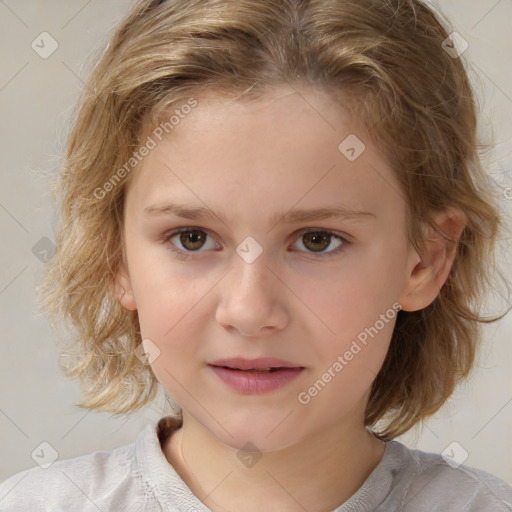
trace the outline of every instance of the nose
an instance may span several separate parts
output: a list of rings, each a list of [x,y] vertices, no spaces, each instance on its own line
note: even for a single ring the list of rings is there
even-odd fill
[[[234,259],[234,267],[220,284],[221,299],[216,312],[216,320],[218,324],[229,330],[235,330],[247,337],[257,337],[273,335],[284,328],[288,321],[286,287],[277,276],[276,271],[270,268],[266,259],[263,254],[250,264],[237,255]]]

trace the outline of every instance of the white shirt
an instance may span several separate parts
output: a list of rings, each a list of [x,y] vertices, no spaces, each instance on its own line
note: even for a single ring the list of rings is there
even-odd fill
[[[65,511],[102,512],[110,511],[129,512],[141,511],[206,512],[211,511],[190,490],[165,457],[159,442],[181,425],[180,421],[166,416],[155,425],[148,424],[133,443],[108,451],[100,451],[70,459],[55,461],[47,470],[37,466],[8,478],[0,486],[0,511],[11,512]],[[409,449],[398,441],[388,441],[381,461],[354,495],[332,512],[427,512],[512,511],[512,487],[504,481],[487,472],[464,465],[453,468],[438,454]]]

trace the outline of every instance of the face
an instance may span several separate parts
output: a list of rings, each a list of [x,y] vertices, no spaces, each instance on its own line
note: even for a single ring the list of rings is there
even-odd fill
[[[385,358],[400,305],[409,289],[408,277],[419,259],[406,240],[406,205],[392,170],[368,138],[352,124],[348,114],[327,95],[317,90],[276,89],[271,96],[247,104],[224,99],[198,98],[198,105],[141,161],[128,188],[125,203],[126,264],[120,271],[117,282],[126,292],[121,301],[125,308],[138,311],[142,336],[161,351],[151,365],[157,379],[187,414],[223,443],[239,449],[249,441],[262,450],[274,450],[296,444],[328,428],[350,424],[363,425],[363,413],[369,389]],[[272,391],[255,392],[230,388],[209,365],[220,359],[237,357],[249,359],[264,357],[278,358],[303,368],[294,378]],[[173,204],[186,209],[204,208],[207,213],[188,217]],[[323,209],[337,209],[346,215],[321,217],[317,211]],[[315,210],[318,216],[308,218],[298,212]]]

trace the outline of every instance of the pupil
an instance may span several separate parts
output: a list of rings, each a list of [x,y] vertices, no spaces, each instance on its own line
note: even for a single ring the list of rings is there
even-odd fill
[[[188,248],[189,249],[196,249],[200,248],[202,235],[197,231],[189,231],[181,234],[181,242],[183,246]],[[193,247],[186,245],[190,243],[193,245]],[[198,246],[194,246],[195,245],[193,244],[199,244]]]
[[[329,235],[327,234],[311,233],[305,235],[307,241],[308,240],[313,241],[313,245],[312,250],[316,250],[319,252],[327,247],[328,247],[329,243],[328,244]],[[318,242],[324,246],[322,247],[319,246]],[[323,244],[321,243],[324,242]]]

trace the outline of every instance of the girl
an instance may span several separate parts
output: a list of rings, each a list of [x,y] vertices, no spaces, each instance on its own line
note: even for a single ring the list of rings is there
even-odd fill
[[[73,325],[75,359],[66,372],[81,379],[84,395],[81,406],[121,414],[137,410],[152,399],[159,383],[180,406],[180,413],[147,426],[133,445],[56,462],[47,469],[35,468],[11,477],[0,487],[1,510],[287,511],[353,511],[512,510],[512,487],[493,475],[461,463],[463,447],[454,443],[444,456],[413,450],[393,439],[437,411],[472,369],[480,337],[478,308],[491,282],[490,266],[501,220],[477,152],[475,99],[459,54],[461,41],[449,35],[431,8],[415,0],[140,0],[120,24],[85,88],[68,144],[58,190],[62,218],[54,257],[42,288],[43,301],[54,322],[68,320]]]

